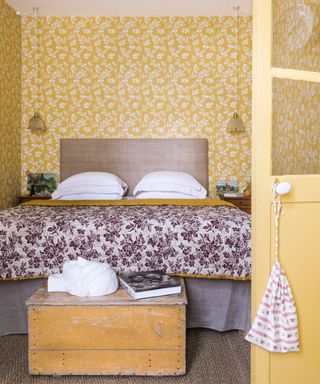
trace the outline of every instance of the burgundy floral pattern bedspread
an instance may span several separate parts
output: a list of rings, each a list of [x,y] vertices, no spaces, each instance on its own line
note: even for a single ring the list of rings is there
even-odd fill
[[[225,206],[183,206],[163,205],[161,206],[68,206],[64,207],[30,206],[20,206],[0,212],[0,278],[20,278],[44,276],[61,271],[64,262],[75,259],[79,256],[111,265],[117,272],[160,269],[167,273],[243,279],[248,279],[251,274],[251,231],[250,216],[236,208]]]

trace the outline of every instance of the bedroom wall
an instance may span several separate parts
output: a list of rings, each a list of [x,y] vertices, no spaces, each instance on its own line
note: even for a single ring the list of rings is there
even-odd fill
[[[28,120],[33,113],[32,87],[35,63],[33,49],[33,19],[25,18],[22,27],[22,188],[25,189],[25,175],[26,171],[59,173],[59,139],[63,137],[127,138],[154,137],[208,137],[210,145],[210,189],[214,192],[216,179],[238,178],[242,186],[250,175],[251,101],[251,17],[240,17],[240,95],[239,112],[245,123],[247,132],[239,136],[227,135],[226,128],[228,121],[235,109],[234,91],[235,81],[236,40],[234,17],[225,17],[121,18],[39,17],[39,56],[41,111],[49,130],[41,136],[26,130]]]
[[[20,19],[12,8],[8,6],[4,0],[0,0],[0,133],[0,209],[8,208],[14,204],[17,196],[20,192],[20,183],[21,161],[20,150],[21,132],[20,128],[21,120],[21,91],[20,87],[21,69],[21,26]]]

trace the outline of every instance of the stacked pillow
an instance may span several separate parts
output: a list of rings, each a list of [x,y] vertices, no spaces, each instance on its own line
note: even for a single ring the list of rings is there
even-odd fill
[[[124,181],[114,174],[106,172],[86,172],[84,173],[76,174],[64,180],[52,194],[52,199],[59,200],[120,200],[126,192],[128,187]]]
[[[189,173],[170,171],[156,171],[158,172],[153,172],[146,175],[141,179],[134,189],[133,193],[135,197],[139,199],[156,198],[205,198],[207,195],[207,190],[194,178]]]

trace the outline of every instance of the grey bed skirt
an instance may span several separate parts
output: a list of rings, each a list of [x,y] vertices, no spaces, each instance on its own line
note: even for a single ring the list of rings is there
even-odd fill
[[[250,312],[251,292],[250,281],[244,281],[220,280],[209,279],[185,278],[188,299],[187,314],[187,328],[207,328],[219,331],[225,331],[235,329],[243,330],[245,333],[249,330],[250,324]],[[31,296],[34,291],[44,284],[45,279],[31,279],[33,280],[10,281],[0,281],[0,336],[12,334],[16,334],[27,333],[27,310],[25,304],[25,300]]]

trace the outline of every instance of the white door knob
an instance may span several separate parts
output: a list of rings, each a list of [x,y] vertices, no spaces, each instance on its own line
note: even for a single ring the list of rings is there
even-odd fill
[[[280,182],[275,184],[275,190],[277,194],[281,195],[285,195],[289,193],[291,191],[292,187],[291,183],[287,182]]]

